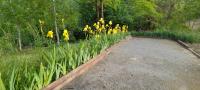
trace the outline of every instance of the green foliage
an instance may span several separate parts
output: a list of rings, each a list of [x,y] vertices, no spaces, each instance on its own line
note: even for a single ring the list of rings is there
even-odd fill
[[[118,23],[125,23],[129,25],[131,29],[136,30],[150,30],[155,29],[158,25],[160,18],[161,20],[162,15],[157,10],[157,6],[154,2],[147,0],[112,0],[110,1],[108,0],[106,3],[107,6],[104,7],[106,7],[105,11],[106,17],[104,17],[112,20]]]
[[[4,31],[4,33],[0,32],[0,37],[5,36],[6,36],[5,33],[9,33],[10,35],[10,40],[15,41],[11,43],[12,45],[17,46],[17,42],[16,44],[18,38],[17,34],[17,30],[21,30],[21,37],[23,46],[32,46],[37,45],[37,46],[41,45],[42,39],[38,39],[41,35],[39,24],[39,20],[45,21],[44,26],[45,26],[44,31],[46,33],[50,30],[54,30],[54,22],[52,1],[50,0],[25,0],[27,1],[21,0],[1,0],[0,6],[0,10],[1,12],[0,17],[1,21],[0,22],[0,29]],[[56,0],[57,18],[59,19],[57,20],[60,32],[64,28],[60,28],[62,27],[61,21],[64,17],[65,21],[65,26],[70,30],[76,29],[80,25],[79,20],[80,22],[80,16],[78,4],[72,0],[68,0],[63,2],[62,0]]]
[[[133,6],[129,9],[133,12],[131,13],[132,15],[133,21],[135,29],[140,31],[141,30],[150,30],[155,29],[158,25],[160,18],[161,18],[161,14],[157,11],[157,7],[156,4],[151,1],[147,0],[135,0],[129,3],[130,6]]]
[[[6,90],[5,86],[1,77],[1,72],[0,74],[0,90]]]
[[[114,20],[112,21],[116,23],[115,24],[119,23],[120,24],[128,24],[131,28],[132,26],[132,20],[131,15],[128,14],[130,13],[128,9],[129,8],[127,4],[126,5],[125,1],[121,0],[108,0],[106,1],[105,2],[105,18],[109,20]]]
[[[132,35],[135,36],[143,36],[148,37],[161,38],[175,40],[179,40],[190,43],[200,43],[200,37],[199,32],[183,31],[178,30],[180,31],[172,31],[166,30],[160,29],[162,30],[158,30],[150,32],[149,31],[147,32],[132,32]]]

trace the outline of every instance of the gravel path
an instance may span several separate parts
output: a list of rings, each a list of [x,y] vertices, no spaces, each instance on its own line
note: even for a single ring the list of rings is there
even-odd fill
[[[175,42],[168,40],[159,39],[139,38],[135,38],[119,46],[114,48],[110,54],[105,59],[83,75],[71,82],[70,84],[63,88],[63,90],[200,90],[200,60],[195,57],[192,53],[185,49]]]

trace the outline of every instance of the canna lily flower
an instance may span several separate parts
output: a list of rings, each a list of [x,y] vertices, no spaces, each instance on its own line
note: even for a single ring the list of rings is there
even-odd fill
[[[48,31],[47,36],[49,38],[53,38],[53,31]]]

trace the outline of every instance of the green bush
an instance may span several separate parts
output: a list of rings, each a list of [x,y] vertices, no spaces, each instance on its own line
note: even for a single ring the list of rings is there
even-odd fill
[[[124,24],[124,23],[128,24],[132,31],[133,30],[141,31],[148,30],[152,30],[156,28],[159,24],[160,20],[162,16],[162,14],[157,11],[157,7],[155,3],[149,0],[111,0],[106,2],[105,16],[107,16],[104,18],[107,18],[116,22],[116,23],[120,23]]]
[[[141,32],[132,32],[132,35],[135,36],[143,36],[148,37],[161,38],[175,40],[179,40],[190,43],[200,43],[200,37],[199,32],[185,31],[179,31],[181,30],[177,31],[172,31],[159,29],[159,30],[154,31],[150,32],[151,31]]]

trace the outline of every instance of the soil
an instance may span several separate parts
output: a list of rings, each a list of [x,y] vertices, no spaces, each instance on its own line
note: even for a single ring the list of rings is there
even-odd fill
[[[200,90],[200,60],[189,51],[185,49],[177,43],[173,41],[160,39],[138,38],[134,38],[125,43],[114,48],[110,54],[101,62],[95,66],[87,72],[74,80],[69,84],[65,86],[62,90]]]

